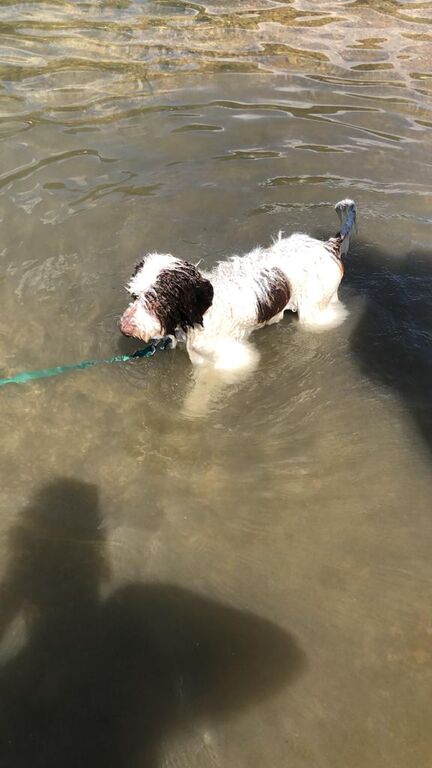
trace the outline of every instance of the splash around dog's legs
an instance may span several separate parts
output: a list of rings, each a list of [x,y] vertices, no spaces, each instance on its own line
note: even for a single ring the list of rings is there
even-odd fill
[[[312,330],[324,330],[336,327],[344,322],[348,314],[348,310],[339,300],[336,292],[325,307],[315,305],[304,308],[299,308],[298,315],[300,325],[304,326]]]
[[[196,339],[192,340],[187,339],[187,351],[193,365],[200,366],[210,366],[218,371],[252,370],[258,363],[259,359],[259,355],[256,349],[249,343],[245,340],[240,341],[229,337],[219,337],[221,338],[206,339],[205,344]]]

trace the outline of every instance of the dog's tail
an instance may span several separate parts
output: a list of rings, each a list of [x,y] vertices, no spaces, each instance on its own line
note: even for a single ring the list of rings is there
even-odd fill
[[[351,232],[357,233],[357,213],[356,206],[353,200],[347,198],[340,201],[334,206],[341,225],[340,229],[336,237],[331,239],[332,241],[336,240],[339,242],[340,256],[345,256],[348,252]]]

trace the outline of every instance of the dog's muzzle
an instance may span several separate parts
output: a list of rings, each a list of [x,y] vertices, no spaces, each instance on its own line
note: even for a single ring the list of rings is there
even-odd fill
[[[134,308],[132,307],[126,310],[120,320],[120,329],[123,335],[129,337],[137,335],[137,329],[134,320]]]

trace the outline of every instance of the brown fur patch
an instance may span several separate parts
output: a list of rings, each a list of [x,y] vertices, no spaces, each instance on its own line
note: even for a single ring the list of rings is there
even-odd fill
[[[339,232],[337,235],[331,238],[326,242],[324,244],[326,248],[331,254],[337,262],[341,272],[342,276],[344,275],[344,267],[342,262],[341,253],[341,246],[343,239]]]
[[[184,332],[196,325],[203,325],[203,316],[212,303],[213,299],[213,286],[200,272],[195,266],[187,262],[183,262],[174,269],[163,269],[158,276],[154,286],[147,293],[145,299],[148,310],[154,314],[160,322],[165,335],[174,334],[176,328],[180,327]]]
[[[329,250],[331,254],[337,258],[340,258],[340,251],[342,240],[340,233],[339,233],[333,237],[329,238],[324,244],[327,250]]]
[[[268,322],[274,317],[285,309],[289,302],[291,292],[289,284],[287,279],[281,270],[276,267],[263,273],[267,281],[268,289],[265,298],[257,299],[257,322],[260,324]]]

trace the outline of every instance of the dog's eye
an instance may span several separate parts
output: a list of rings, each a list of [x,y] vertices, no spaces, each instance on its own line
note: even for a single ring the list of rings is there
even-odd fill
[[[137,299],[139,298],[137,294],[133,293],[131,293],[131,297],[133,301],[139,300]]]

